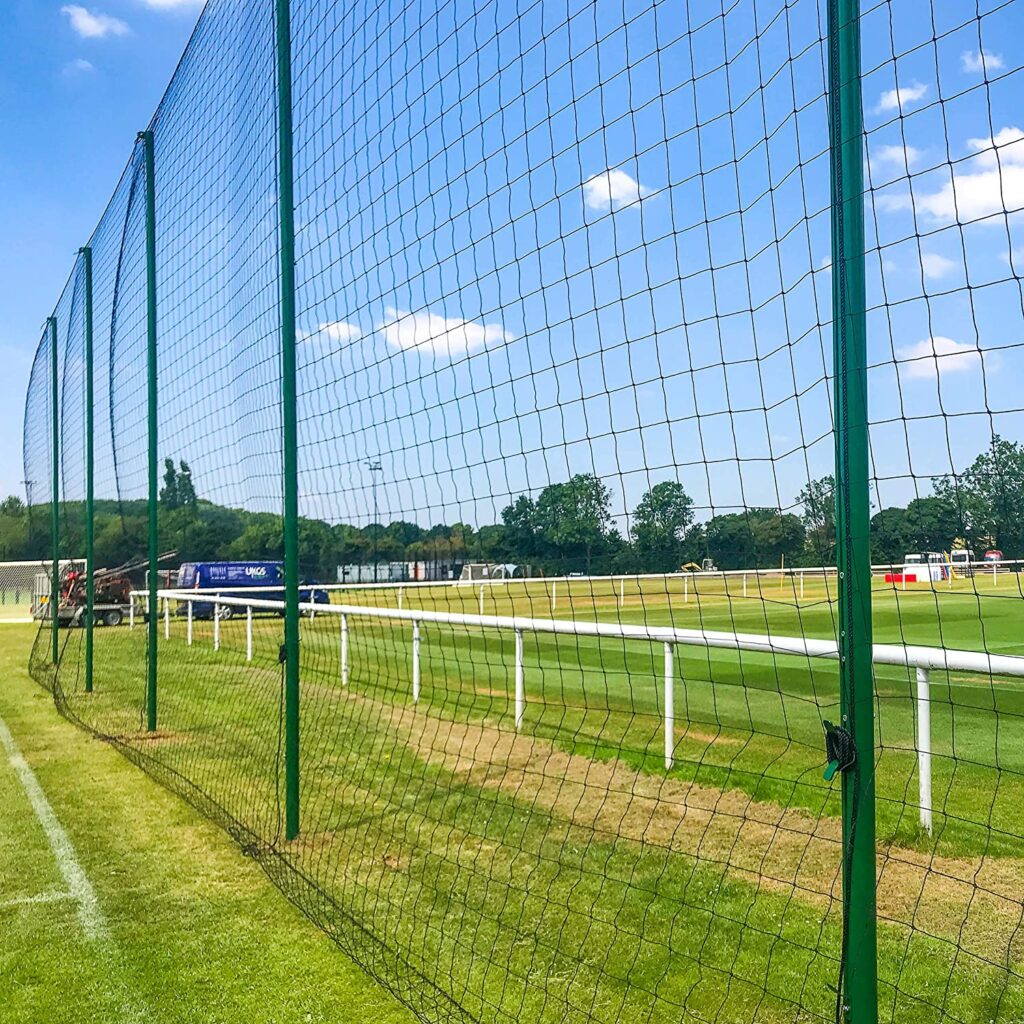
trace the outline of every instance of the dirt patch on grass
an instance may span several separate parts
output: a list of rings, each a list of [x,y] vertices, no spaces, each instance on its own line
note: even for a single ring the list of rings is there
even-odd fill
[[[422,759],[440,766],[474,786],[507,794],[521,806],[541,810],[605,843],[622,840],[686,855],[720,868],[726,877],[827,905],[841,899],[842,823],[824,813],[826,793],[822,790],[822,814],[754,799],[739,790],[724,790],[637,770],[617,760],[598,761],[561,750],[548,741],[480,722],[458,722],[412,707],[392,706],[387,713],[403,741]],[[1019,961],[1024,954],[1024,860],[988,857],[943,857],[892,845],[877,852],[879,917],[900,927],[957,942],[962,950],[995,962]]]

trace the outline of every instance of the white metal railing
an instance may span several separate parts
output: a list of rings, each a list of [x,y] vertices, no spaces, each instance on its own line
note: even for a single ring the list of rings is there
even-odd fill
[[[755,594],[760,595],[765,579],[784,587],[789,583],[795,597],[804,598],[805,581],[834,578],[837,571],[835,566],[781,567],[665,573],[633,573],[602,575],[510,577],[485,580],[389,581],[350,583],[306,583],[301,588],[332,592],[373,590],[396,592],[398,607],[402,607],[405,591],[423,588],[476,588],[479,593],[479,614],[484,614],[486,592],[493,587],[543,586],[552,614],[557,610],[561,586],[571,600],[571,587],[599,583],[611,584],[617,606],[624,606],[626,599],[626,583],[659,580],[668,584],[681,581],[683,602],[689,603],[691,591],[698,598],[700,582],[719,579],[740,581],[742,596],[748,597],[748,581],[755,581]],[[1024,560],[976,561],[966,563],[942,562],[943,566],[952,568],[954,574],[964,575],[965,568],[972,577],[991,574],[993,586],[998,586],[998,574],[1024,572]],[[281,592],[284,582],[273,585],[204,588],[207,594],[237,595]],[[898,574],[903,578],[898,585],[907,590],[904,570],[906,562],[871,564],[872,575]],[[945,581],[923,580],[914,584],[915,588],[935,589],[937,585],[952,586],[952,574]],[[133,591],[129,600],[134,604],[136,598],[145,598],[147,591]]]
[[[342,686],[349,685],[349,619],[354,616],[411,622],[413,667],[412,692],[414,704],[420,700],[421,623],[430,623],[512,631],[515,637],[515,728],[521,727],[527,699],[522,637],[525,632],[576,635],[662,643],[664,648],[663,701],[665,770],[673,767],[675,740],[674,692],[674,647],[693,646],[778,655],[839,660],[838,644],[833,640],[726,632],[613,621],[543,619],[514,615],[505,616],[352,605],[300,603],[300,612],[333,615],[340,618],[339,667]],[[930,834],[933,826],[930,671],[979,673],[992,676],[1024,677],[1024,657],[916,645],[874,644],[873,663],[916,669],[916,745],[918,756],[920,822]],[[190,590],[160,590],[157,596],[164,601],[165,637],[169,637],[169,601],[186,602],[187,644],[193,644],[193,603],[213,603],[214,650],[220,650],[220,607],[246,608],[246,658],[253,660],[253,610],[283,611],[283,602]]]

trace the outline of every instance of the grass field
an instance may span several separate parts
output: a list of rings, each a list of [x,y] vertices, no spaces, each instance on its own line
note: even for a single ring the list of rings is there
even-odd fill
[[[24,671],[36,628],[11,624],[0,629],[0,712],[69,837],[95,893],[106,927],[106,939],[92,940],[84,934],[72,900],[59,898],[66,887],[44,832],[7,757],[0,766],[0,985],[0,1016],[5,1024],[112,1024],[116,1022],[194,1022],[198,1024],[284,1024],[349,1020],[411,1022],[414,1018],[306,921],[222,832],[112,751],[61,719],[46,696]]]
[[[245,660],[244,622],[220,623],[221,650],[213,651],[211,623],[196,623],[192,647],[178,618],[161,648],[159,733],[149,738],[143,730],[145,629],[97,631],[96,693],[82,693],[80,632],[67,634],[59,679],[62,706],[219,820],[265,861],[278,883],[354,956],[415,1004],[445,1007],[447,998],[487,1020],[678,1020],[684,1006],[699,1020],[770,1021],[828,1019],[833,1013],[839,941],[839,786],[824,783],[821,718],[838,718],[838,681],[834,662],[688,647],[676,650],[676,765],[667,775],[663,765],[660,644],[527,633],[525,656],[527,711],[520,733],[513,728],[513,636],[475,627],[423,626],[421,701],[411,705],[411,627],[376,617],[350,616],[350,683],[340,686],[338,618],[324,613],[302,624],[302,838],[287,844],[281,835],[280,619],[256,618],[254,661]],[[936,834],[930,838],[918,828],[913,672],[880,666],[876,674],[879,745],[877,769],[880,944],[885,1019],[919,1022],[1024,1017],[1021,979],[1024,848],[1018,811],[1024,800],[1024,680],[932,672]],[[805,580],[802,599],[793,584],[729,577],[729,587],[661,581],[562,585],[552,612],[550,589],[538,583],[483,588],[484,613],[635,621],[719,630],[835,638],[833,580]],[[901,590],[877,586],[875,640],[1024,654],[1019,578],[1005,575]],[[480,587],[405,588],[403,608],[480,612]],[[346,603],[395,606],[400,598],[396,589],[347,591]]]

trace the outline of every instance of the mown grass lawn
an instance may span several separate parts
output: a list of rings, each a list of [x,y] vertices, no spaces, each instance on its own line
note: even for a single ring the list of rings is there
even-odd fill
[[[129,1022],[216,1024],[304,1024],[348,1021],[412,1022],[413,1016],[346,957],[275,889],[262,871],[224,833],[116,753],[61,718],[47,695],[25,673],[35,627],[7,625],[0,627],[0,713],[56,812],[94,889],[109,930],[109,942],[85,938],[72,901],[38,902],[38,897],[59,894],[64,884],[45,835],[7,758],[0,759],[0,1014],[4,1024],[111,1024]]]
[[[677,1020],[684,1005],[701,1019],[782,1021],[830,1016],[836,977],[840,850],[837,788],[822,781],[821,717],[837,717],[838,685],[834,662],[687,647],[676,654],[676,766],[663,770],[661,645],[574,637],[530,636],[526,646],[527,713],[518,736],[512,718],[512,636],[474,627],[424,626],[421,703],[411,706],[411,626],[374,617],[350,616],[350,686],[340,686],[338,617],[324,614],[302,623],[302,838],[291,845],[281,837],[281,624],[275,616],[256,617],[254,661],[246,661],[243,621],[223,622],[216,652],[210,623],[196,623],[191,647],[179,618],[160,648],[159,733],[143,732],[145,629],[97,631],[97,693],[81,693],[81,632],[68,634],[59,682],[69,710],[193,798],[199,793],[240,835],[256,837],[290,869],[279,882],[327,931],[415,1002],[445,996],[487,1020]],[[917,825],[913,675],[905,670],[880,669],[876,676],[880,748],[878,784],[882,999],[891,1019],[916,1022],[989,1019],[1024,1014],[1019,926],[1024,889],[1022,689],[1016,680],[933,673],[936,837],[924,836]],[[827,584],[805,581],[804,597],[749,593],[668,594],[562,593],[555,613],[788,635],[834,636]],[[983,580],[961,580],[949,588],[878,592],[876,639],[953,643],[1005,653],[1020,652],[1020,594],[1003,578],[997,593],[985,593]],[[479,612],[479,588],[409,588],[403,606]],[[549,615],[550,593],[484,590],[485,613]],[[384,603],[380,592],[361,591],[358,604]]]

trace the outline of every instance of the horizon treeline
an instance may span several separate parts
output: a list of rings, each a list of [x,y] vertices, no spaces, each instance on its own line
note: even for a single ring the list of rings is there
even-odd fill
[[[505,563],[531,567],[534,573],[667,573],[708,558],[720,569],[831,565],[835,555],[835,502],[832,476],[810,481],[797,497],[794,512],[773,508],[752,508],[698,519],[694,502],[680,482],[668,479],[650,487],[630,515],[625,534],[614,525],[609,488],[595,474],[578,474],[565,481],[547,485],[534,496],[520,495],[503,508],[500,522],[477,527],[464,523],[423,525],[403,520],[357,526],[304,517],[299,522],[300,568],[309,579],[334,580],[337,566],[406,561],[455,565],[468,562]],[[994,435],[989,446],[961,473],[929,480],[933,494],[875,512],[871,520],[871,558],[876,563],[899,563],[907,552],[948,550],[959,541],[971,546],[979,558],[986,547],[1000,548],[1009,559],[1024,554],[1024,447]],[[176,552],[179,561],[278,559],[282,558],[282,516],[217,505],[197,495],[188,463],[166,460],[160,499],[160,550]],[[94,502],[96,564],[111,567],[141,556],[146,551],[147,501],[98,499]],[[51,553],[49,504],[27,505],[16,495],[0,501],[0,560],[47,560]],[[61,557],[81,557],[84,547],[84,501],[60,502]]]

